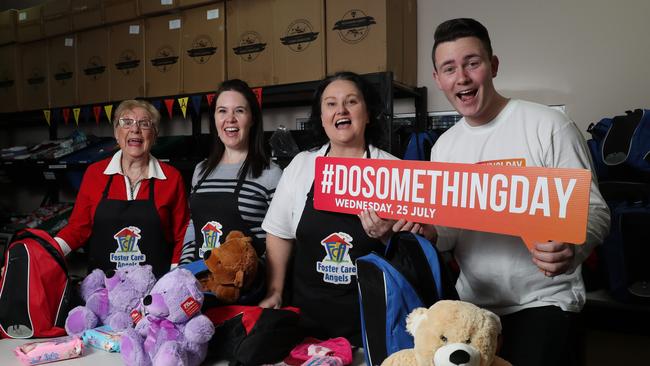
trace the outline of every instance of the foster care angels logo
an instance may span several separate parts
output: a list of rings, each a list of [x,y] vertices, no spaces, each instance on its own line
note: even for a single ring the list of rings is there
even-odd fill
[[[72,78],[73,74],[72,70],[71,72],[71,66],[66,63],[60,63],[57,67],[55,72],[53,76],[54,76],[54,80],[60,85],[63,86]]]
[[[338,31],[338,34],[342,41],[350,44],[354,44],[360,42],[368,35],[371,25],[376,24],[374,17],[368,16],[362,10],[356,9],[347,11],[342,19],[336,22],[332,30]]]
[[[350,243],[354,240],[351,236],[343,232],[339,232],[331,234],[321,241],[321,245],[324,247],[326,255],[324,259],[316,263],[316,271],[323,274],[323,281],[334,284],[350,284],[352,276],[356,276],[356,267],[352,262],[348,251],[354,246]]]
[[[192,60],[198,64],[205,64],[210,60],[211,56],[215,54],[218,48],[214,46],[211,38],[207,35],[200,35],[193,40],[192,44],[191,49],[187,50],[187,54]]]
[[[118,62],[115,65],[116,69],[126,76],[131,75],[140,64],[140,60],[137,57],[136,52],[130,49],[128,49],[121,52],[118,58]]]
[[[289,47],[293,52],[301,52],[307,49],[311,43],[317,39],[319,33],[313,31],[313,28],[310,22],[304,19],[299,19],[292,22],[287,29],[284,37],[280,38],[281,43]]]
[[[259,33],[252,31],[247,31],[240,36],[239,46],[233,48],[234,53],[242,58],[245,62],[251,62],[255,60],[259,55],[259,54],[265,50],[267,44],[263,42],[261,35]]]
[[[221,224],[215,221],[209,221],[202,227],[201,232],[203,236],[203,244],[199,250],[199,257],[203,258],[205,251],[212,250],[220,246],[220,239],[223,233]]]
[[[116,251],[110,254],[110,261],[116,264],[117,269],[124,267],[137,265],[146,261],[146,255],[140,252],[138,244],[141,238],[140,234],[141,230],[138,227],[130,226],[120,230],[113,236],[117,243],[118,247]]]

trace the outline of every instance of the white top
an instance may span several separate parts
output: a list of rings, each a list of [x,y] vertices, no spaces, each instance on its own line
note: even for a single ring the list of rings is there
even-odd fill
[[[453,250],[461,270],[460,276],[456,285],[460,298],[486,308],[500,315],[508,314],[527,308],[551,305],[559,306],[566,311],[579,312],[585,302],[585,289],[579,266],[595,246],[601,244],[609,229],[609,210],[598,189],[596,177],[592,172],[592,178],[586,243],[575,247],[576,256],[573,268],[565,274],[550,278],[543,275],[532,261],[530,252],[519,237],[467,230],[439,227],[437,245],[440,250]],[[430,160],[440,162],[474,163],[496,160],[507,160],[522,162],[524,166],[558,168],[582,168],[591,169],[592,165],[586,142],[574,123],[564,113],[539,104],[518,100],[511,100],[495,119],[484,125],[476,127],[470,126],[464,118],[442,135],[433,147]]]
[[[276,189],[275,194],[262,224],[262,228],[268,233],[284,239],[295,239],[297,227],[303,212],[306,198],[314,180],[315,172],[315,161],[317,157],[324,156],[329,145],[327,144],[316,150],[302,152],[295,156],[291,162],[285,169]],[[370,157],[374,159],[398,159],[392,155],[371,145],[369,147]]]

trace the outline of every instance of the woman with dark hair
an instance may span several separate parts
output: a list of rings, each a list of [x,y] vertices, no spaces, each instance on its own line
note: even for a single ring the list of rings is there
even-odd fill
[[[354,215],[314,210],[313,199],[315,161],[318,156],[381,159],[396,159],[391,155],[375,146],[381,141],[382,117],[380,102],[371,86],[359,75],[346,71],[329,77],[321,82],[314,96],[311,119],[313,128],[322,136],[320,148],[298,154],[284,171],[262,226],[267,233],[267,295],[259,306],[277,308],[285,303],[301,308],[301,320],[308,335],[323,339],[344,336],[354,345],[361,346],[361,334],[355,259],[373,251],[383,252],[382,233],[387,235],[394,229],[419,230],[419,225],[380,219],[373,211]],[[284,293],[285,280],[292,285]],[[331,256],[332,252],[340,253],[335,260]],[[328,249],[332,244],[339,247]]]
[[[262,113],[254,93],[244,81],[234,79],[222,82],[216,92],[215,121],[215,139],[212,151],[208,159],[198,164],[193,175],[190,200],[191,220],[186,234],[181,263],[185,263],[202,258],[205,251],[217,248],[231,230],[238,230],[253,238],[253,245],[259,256],[265,253],[265,233],[260,226],[274,193],[282,172],[278,166],[271,162],[264,145]]]

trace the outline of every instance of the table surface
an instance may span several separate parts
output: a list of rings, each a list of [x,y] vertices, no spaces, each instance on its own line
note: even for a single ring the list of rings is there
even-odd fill
[[[113,366],[123,364],[119,353],[111,353],[91,347],[85,347],[82,356],[78,358],[61,361],[51,364],[54,366],[90,365],[95,366]],[[0,339],[0,365],[7,366],[24,366],[12,352],[18,346],[35,340],[33,339],[26,339],[22,340],[16,339]],[[358,349],[354,354],[354,359],[352,365],[356,365],[360,366],[365,365],[364,357],[362,349]],[[223,360],[203,364],[207,366],[228,366],[228,361]]]

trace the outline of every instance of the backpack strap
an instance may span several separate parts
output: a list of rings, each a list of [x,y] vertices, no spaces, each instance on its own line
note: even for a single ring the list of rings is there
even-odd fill
[[[38,243],[52,256],[62,269],[68,278],[68,270],[63,256],[59,250],[48,240],[45,238],[52,238],[47,232],[37,229],[24,229],[16,234],[12,240],[12,242],[17,242],[22,241],[26,239],[34,239]]]

